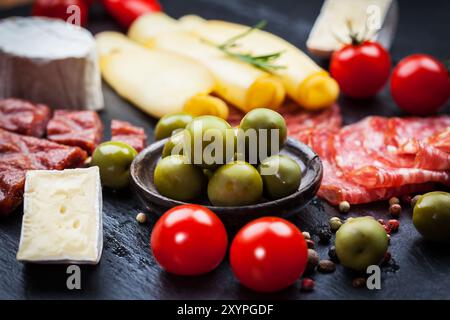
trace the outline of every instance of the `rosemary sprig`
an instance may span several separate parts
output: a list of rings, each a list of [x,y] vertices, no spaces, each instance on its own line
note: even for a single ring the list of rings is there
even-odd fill
[[[239,60],[250,64],[262,70],[267,72],[272,73],[280,69],[284,69],[286,66],[277,65],[272,62],[277,59],[283,54],[283,51],[268,54],[260,55],[253,55],[250,53],[243,53],[235,52],[229,49],[238,47],[236,41],[246,36],[252,32],[256,29],[261,29],[265,27],[267,23],[263,20],[258,23],[244,32],[232,37],[221,44],[217,45],[217,44],[207,41],[205,41],[214,46],[229,56]]]

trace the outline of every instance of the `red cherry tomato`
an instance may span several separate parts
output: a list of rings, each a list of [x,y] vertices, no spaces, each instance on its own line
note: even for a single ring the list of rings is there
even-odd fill
[[[307,246],[304,237],[298,228],[294,225],[286,220],[274,217],[265,217],[252,221],[241,229],[233,240],[230,251],[230,261],[233,272],[242,284],[247,287],[256,291],[267,292],[278,291],[291,285],[301,276],[305,269],[307,262]]]
[[[450,85],[448,72],[443,63],[428,55],[422,54],[415,54],[402,59],[394,69],[391,80],[391,93],[394,100],[400,108],[414,115],[427,115],[435,113],[443,106],[450,96]]]
[[[87,23],[88,11],[88,7],[85,1],[81,0],[36,0],[33,6],[32,11],[32,16],[41,16],[53,18],[57,18],[63,20],[72,24],[78,24],[84,27]]]
[[[158,12],[162,10],[161,6],[157,0],[102,0],[103,5],[112,17],[120,24],[127,29],[131,25],[133,21],[141,15],[147,13]]]
[[[365,41],[359,44],[350,44],[334,52],[331,58],[330,71],[332,77],[336,79],[342,92],[346,95],[353,98],[368,98],[373,96],[383,88],[389,77],[391,65],[391,59],[389,54],[380,44],[370,41]]]
[[[158,220],[153,229],[151,237],[151,247],[154,256],[158,263],[167,271],[179,275],[197,275],[209,272],[216,268],[223,259],[226,253],[228,243],[227,234],[224,226],[220,219],[210,210],[202,206],[189,204],[175,207],[168,211]]]

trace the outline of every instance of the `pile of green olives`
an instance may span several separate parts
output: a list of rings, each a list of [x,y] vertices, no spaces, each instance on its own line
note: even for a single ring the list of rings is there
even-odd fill
[[[233,128],[223,119],[210,115],[191,118],[182,113],[173,114],[163,117],[156,126],[155,139],[167,137],[168,139],[164,146],[161,159],[154,170],[154,181],[156,188],[161,195],[180,201],[191,201],[206,195],[213,206],[239,206],[257,204],[264,198],[272,200],[285,197],[297,191],[301,182],[302,173],[299,164],[289,156],[279,153],[287,138],[287,130],[284,118],[278,113],[270,109],[258,108],[251,111],[242,119],[238,128]]]

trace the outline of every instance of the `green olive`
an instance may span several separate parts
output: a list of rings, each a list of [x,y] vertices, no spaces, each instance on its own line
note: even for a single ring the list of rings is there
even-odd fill
[[[154,173],[154,183],[158,192],[162,195],[175,200],[188,201],[199,197],[204,191],[206,184],[206,179],[201,169],[189,163],[189,159],[181,155],[171,155],[160,160],[156,166]]]
[[[185,134],[185,130],[183,128],[183,130],[172,135],[165,144],[162,153],[162,157],[164,158],[173,154],[183,155],[183,147]]]
[[[438,242],[450,242],[450,193],[445,192],[435,191],[420,196],[415,205],[413,211],[413,223],[416,228],[422,235],[427,240]]]
[[[248,205],[256,203],[261,199],[263,189],[263,185],[261,177],[256,169],[251,165],[245,162],[239,161],[231,162],[217,169],[208,184],[208,197],[211,203],[216,206],[235,206]]]
[[[227,142],[229,145],[231,159],[234,155],[234,145],[235,137],[234,132],[229,124],[224,120],[218,117],[206,115],[208,116],[201,116],[196,118],[187,125],[186,130],[188,137],[190,149],[188,153],[192,163],[206,169],[212,169],[227,162]]]
[[[100,171],[101,179],[103,185],[112,188],[117,189],[125,187],[129,184],[130,176],[130,166],[137,154],[136,150],[128,144],[117,141],[109,141],[101,144],[96,148],[92,156],[91,166],[98,166]]]
[[[297,162],[288,156],[286,155],[275,155],[263,160],[259,166],[258,170],[262,178],[264,187],[264,193],[267,198],[272,199],[279,199],[289,195],[297,191],[300,185],[302,176],[301,169]]]
[[[240,124],[241,134],[238,134],[238,140],[242,139],[242,133],[245,135],[245,145],[246,159],[252,159],[251,155],[253,155],[253,159],[260,161],[267,157],[276,153],[282,148],[287,138],[287,129],[285,119],[278,113],[270,109],[262,108],[256,108],[247,113],[241,121]],[[272,130],[278,130],[278,146],[272,146]],[[263,145],[264,139],[266,142],[266,150],[259,150]],[[262,138],[264,133],[261,129],[266,129],[265,139]],[[252,137],[250,130],[254,130],[254,134]],[[276,149],[272,153],[272,147]],[[255,160],[250,162],[254,164]]]
[[[177,130],[184,129],[187,125],[189,123],[193,120],[193,116],[187,113],[181,112],[177,113],[174,113],[163,116],[158,122],[155,128],[155,140],[160,140],[171,136],[173,132]]]

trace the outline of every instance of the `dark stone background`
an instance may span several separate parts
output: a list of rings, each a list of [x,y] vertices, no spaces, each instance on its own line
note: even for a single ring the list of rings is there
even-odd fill
[[[394,261],[382,270],[382,290],[374,291],[353,288],[350,283],[355,274],[338,265],[336,272],[331,274],[315,274],[316,288],[312,293],[304,293],[299,290],[299,283],[281,292],[273,294],[260,294],[252,292],[241,286],[233,276],[227,261],[223,262],[217,270],[206,275],[192,278],[173,276],[162,271],[155,262],[148,245],[151,228],[156,218],[150,213],[150,223],[140,226],[135,220],[135,216],[142,208],[136,197],[130,192],[116,193],[104,190],[104,253],[99,266],[82,266],[82,291],[70,291],[65,288],[66,275],[64,266],[37,265],[24,265],[15,260],[19,241],[22,212],[17,212],[8,218],[0,220],[0,298],[7,299],[250,299],[258,298],[293,299],[400,299],[405,298],[450,299],[450,250],[445,246],[429,245],[423,241],[412,225],[410,208],[403,209],[400,231],[392,237],[390,249]],[[283,37],[303,49],[309,32],[321,6],[321,1],[257,0],[161,0],[167,14],[177,17],[191,12],[209,18],[218,18],[252,25],[262,19],[268,20],[267,29]],[[428,53],[442,59],[450,57],[450,45],[448,36],[450,29],[450,2],[445,0],[437,1],[404,1],[399,1],[400,15],[398,30],[391,52],[395,64],[404,56],[417,52]],[[351,123],[369,115],[403,115],[392,102],[387,88],[375,98],[361,103],[342,98],[340,102],[346,123]],[[112,118],[127,120],[146,128],[151,138],[155,121],[119,98],[108,86],[103,85],[107,108],[101,115],[107,129]],[[339,214],[336,210],[320,200],[315,200],[293,220],[300,228],[313,234],[332,217]],[[90,17],[89,29],[94,33],[109,29],[121,29],[96,5]],[[360,206],[354,206],[349,216],[373,214],[378,217],[387,218],[388,203],[383,202]],[[30,10],[28,6],[0,12],[0,18],[15,15],[27,15]],[[326,258],[328,246],[318,245],[318,252],[322,258]],[[450,104],[442,112],[450,113]],[[105,129],[105,138],[110,134]],[[326,61],[319,62],[326,67]]]

